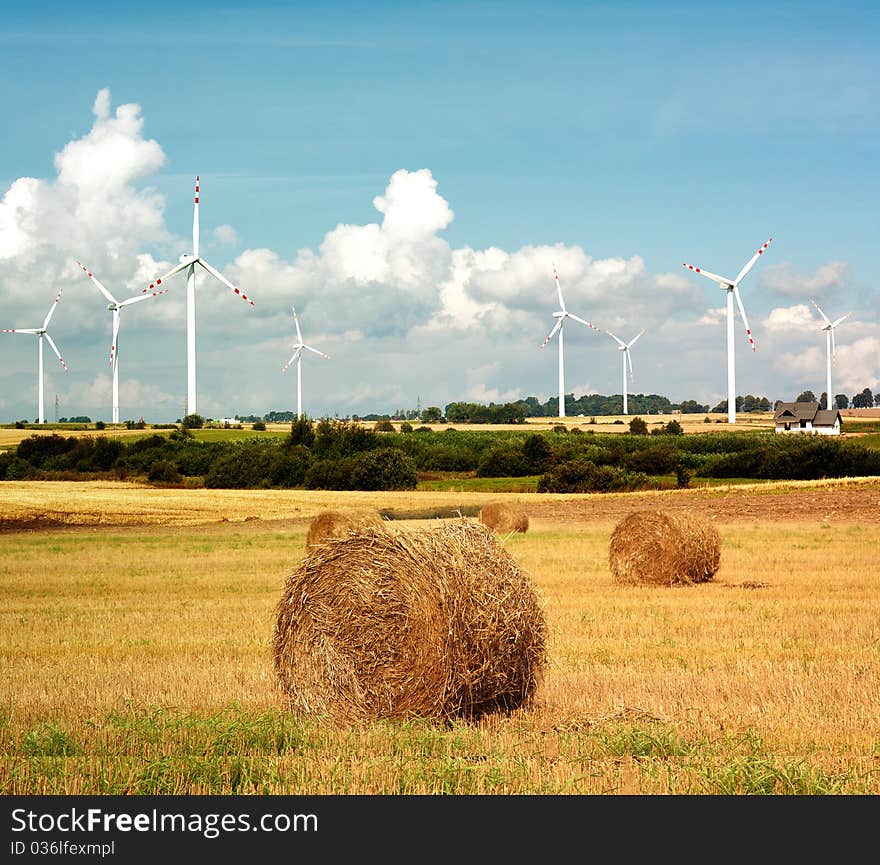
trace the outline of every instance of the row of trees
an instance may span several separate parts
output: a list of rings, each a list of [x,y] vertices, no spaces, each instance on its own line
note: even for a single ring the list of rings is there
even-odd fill
[[[850,408],[857,409],[880,407],[880,391],[876,394],[872,393],[871,389],[866,387],[850,400],[846,394],[836,394],[831,408],[844,409]],[[827,392],[823,391],[818,399],[811,390],[805,390],[796,398],[796,402],[819,402],[824,408],[827,404]]]
[[[167,435],[151,434],[138,439],[88,436],[35,435],[23,440],[13,452],[0,453],[0,480],[100,477],[145,479],[153,483],[221,488],[276,488],[394,490],[415,489],[420,472],[470,473],[482,477],[539,477],[538,490],[569,492],[644,488],[670,485],[687,486],[691,477],[801,479],[880,475],[880,453],[857,443],[824,436],[777,436],[773,433],[684,435],[676,421],[654,427],[649,434],[645,420],[637,416],[630,421],[629,433],[598,435],[578,429],[543,432],[458,430],[452,427],[437,433],[424,426],[407,432],[380,432],[349,420],[294,420],[286,437],[266,435],[235,441],[203,441],[182,427]]]

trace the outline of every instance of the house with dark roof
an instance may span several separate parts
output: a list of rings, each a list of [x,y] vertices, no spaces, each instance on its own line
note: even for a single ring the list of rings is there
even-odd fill
[[[839,435],[841,431],[841,415],[837,409],[827,410],[820,409],[820,402],[782,402],[778,404],[774,417],[775,433],[804,433],[824,435]]]

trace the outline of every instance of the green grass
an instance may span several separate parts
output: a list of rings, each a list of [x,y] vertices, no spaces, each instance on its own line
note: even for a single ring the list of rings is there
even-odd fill
[[[880,433],[872,433],[867,435],[859,437],[855,439],[856,443],[872,449],[880,450]]]
[[[282,439],[290,435],[290,429],[276,430],[254,431],[248,427],[241,429],[199,429],[191,430],[194,437],[199,440],[211,442],[222,441],[235,441],[256,438],[267,438]]]
[[[424,480],[419,480],[417,489],[427,491],[482,492],[535,492],[540,476],[508,477],[477,477],[465,475],[459,476],[435,478]]]
[[[643,793],[722,795],[862,795],[872,793],[872,777],[853,768],[832,775],[799,758],[779,755],[753,731],[747,729],[718,736],[685,735],[673,725],[648,722],[631,725],[609,720],[572,730],[564,726],[535,735],[527,729],[510,728],[506,737],[494,736],[479,727],[463,724],[441,726],[418,720],[405,723],[375,722],[347,730],[300,721],[281,711],[248,711],[233,705],[213,713],[187,713],[154,706],[128,707],[92,719],[83,741],[75,743],[58,725],[48,721],[31,730],[17,730],[8,720],[3,731],[6,747],[6,787],[18,790],[37,789],[59,795],[78,790],[89,794],[164,795],[196,790],[209,795],[252,794],[355,794],[367,789],[376,794],[576,794],[594,790],[599,777],[606,793],[620,792],[626,774],[636,774]]]

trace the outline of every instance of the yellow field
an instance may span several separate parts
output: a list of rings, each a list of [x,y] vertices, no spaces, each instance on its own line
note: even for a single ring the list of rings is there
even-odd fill
[[[612,584],[606,555],[615,517],[588,517],[592,497],[512,496],[534,509],[529,532],[502,540],[533,579],[544,602],[550,636],[550,663],[535,706],[510,716],[444,728],[423,722],[340,728],[288,716],[276,690],[269,647],[282,581],[302,558],[308,518],[323,507],[427,508],[485,501],[480,494],[158,490],[107,484],[4,483],[0,519],[68,511],[71,525],[0,533],[0,651],[4,672],[0,703],[0,791],[7,793],[710,793],[880,793],[880,599],[877,586],[876,525],[848,519],[845,508],[827,518],[729,517],[719,524],[723,558],[715,582],[688,588],[621,587]],[[854,482],[796,487],[841,496],[866,485]],[[671,502],[670,494],[630,499],[620,493],[619,505]],[[797,490],[780,486],[761,495],[775,505]],[[105,519],[124,514],[139,525],[107,525]],[[413,520],[398,524],[403,530],[431,524]],[[732,489],[711,501],[745,494]],[[876,481],[863,494],[877,495]]]

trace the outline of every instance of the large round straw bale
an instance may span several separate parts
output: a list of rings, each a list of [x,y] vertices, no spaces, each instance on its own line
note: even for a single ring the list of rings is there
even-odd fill
[[[381,530],[384,526],[384,522],[378,512],[373,510],[364,509],[344,512],[328,510],[321,512],[313,518],[309,526],[306,537],[306,546],[308,550],[327,540],[345,537],[357,529],[370,526]]]
[[[287,579],[277,608],[273,642],[274,665],[279,684],[293,712],[329,717],[342,723],[381,718],[425,717],[434,719],[475,718],[493,711],[510,711],[530,703],[541,678],[545,659],[546,625],[543,610],[530,579],[487,527],[463,518],[430,529],[396,534],[366,528],[314,548]]]
[[[522,533],[527,532],[529,525],[529,519],[527,514],[521,506],[500,501],[486,503],[481,510],[479,516],[480,522],[499,533],[517,532]]]
[[[613,580],[617,583],[628,584],[678,585],[706,582],[712,580],[719,567],[721,548],[719,534],[714,524],[694,513],[672,513],[655,510],[633,511],[619,522],[612,533],[609,550],[609,562]]]

